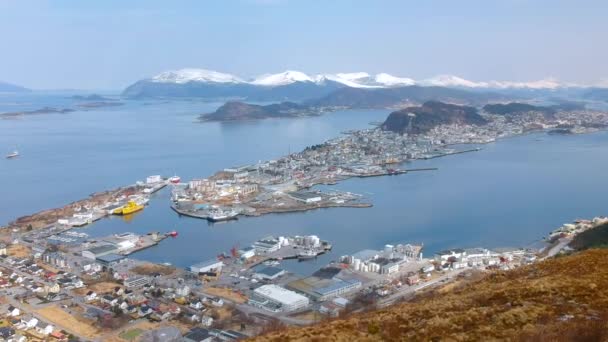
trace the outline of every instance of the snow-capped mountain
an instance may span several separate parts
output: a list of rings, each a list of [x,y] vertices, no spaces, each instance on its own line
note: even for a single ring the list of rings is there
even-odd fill
[[[473,88],[502,89],[546,89],[550,90],[559,88],[574,87],[581,87],[575,84],[563,83],[554,78],[548,78],[540,80],[527,82],[499,81],[481,81],[479,82],[467,80],[453,75],[439,75],[439,76],[421,81],[419,85],[450,87]]]
[[[288,70],[282,73],[272,74],[265,74],[260,76],[256,78],[249,83],[256,85],[265,86],[280,86],[290,84],[297,82],[314,82],[314,80],[310,77],[304,73],[297,71]]]
[[[503,92],[512,91],[538,92],[572,88],[582,86],[560,82],[552,78],[527,82],[503,81],[474,81],[451,75],[443,75],[421,80],[381,73],[374,75],[364,72],[324,74],[307,74],[299,71],[291,70],[273,74],[266,74],[251,78],[245,78],[230,74],[202,69],[187,68],[173,71],[167,71],[150,78],[139,81],[125,89],[123,95],[129,97],[177,97],[238,98],[261,101],[290,100],[296,101],[322,97],[339,88],[388,89],[412,86],[428,87],[428,86],[465,89],[487,90]]]
[[[186,68],[174,71],[167,71],[155,76],[151,80],[152,82],[167,83],[174,83],[181,84],[189,82],[227,83],[244,83],[244,81],[236,76],[229,74],[203,69]]]
[[[430,86],[472,88],[492,88],[501,89],[512,88],[521,89],[525,88],[534,89],[554,89],[562,87],[572,87],[578,85],[561,83],[557,79],[551,78],[528,82],[498,81],[472,81],[453,75],[440,75],[419,81],[409,78],[395,76],[385,73],[380,73],[373,76],[365,72],[325,74],[308,75],[300,71],[290,70],[274,74],[264,74],[247,81],[243,78],[230,74],[203,69],[186,68],[178,70],[163,72],[151,78],[151,82],[184,84],[190,82],[247,84],[270,87],[282,86],[299,82],[307,82],[322,84],[327,80],[339,83],[349,87],[362,88],[396,87],[413,85]]]

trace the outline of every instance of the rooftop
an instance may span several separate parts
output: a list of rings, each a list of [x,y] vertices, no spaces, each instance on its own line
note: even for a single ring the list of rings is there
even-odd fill
[[[192,268],[202,268],[218,264],[218,263],[222,263],[222,262],[216,259],[211,259],[189,266]]]
[[[255,293],[272,299],[284,305],[291,305],[303,300],[307,300],[308,299],[304,296],[274,284],[264,285],[254,290]]]
[[[257,271],[256,273],[258,274],[262,274],[267,276],[272,277],[282,272],[284,272],[284,270],[280,268],[269,266]]]
[[[98,254],[105,253],[116,250],[117,249],[115,245],[111,244],[105,244],[107,245],[102,245],[94,247],[91,248],[86,251],[88,251],[94,254]]]

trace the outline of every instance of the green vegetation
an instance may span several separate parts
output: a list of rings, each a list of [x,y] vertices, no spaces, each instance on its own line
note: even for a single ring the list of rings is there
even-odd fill
[[[144,332],[140,329],[139,328],[135,328],[135,329],[128,330],[123,332],[118,336],[124,340],[133,341]]]
[[[608,224],[604,224],[596,227],[583,232],[577,235],[570,244],[570,248],[571,247],[577,250],[583,250],[591,248],[608,248]]]

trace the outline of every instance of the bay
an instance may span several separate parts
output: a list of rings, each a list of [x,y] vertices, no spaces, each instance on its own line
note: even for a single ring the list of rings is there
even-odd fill
[[[168,262],[181,267],[210,258],[236,245],[243,247],[264,236],[314,234],[333,243],[333,251],[313,261],[285,263],[285,267],[295,272],[306,274],[341,255],[367,248],[379,248],[388,243],[424,243],[426,255],[445,248],[523,246],[536,241],[561,224],[577,219],[607,214],[604,199],[608,183],[608,132],[571,136],[551,136],[541,133],[506,139],[484,146],[482,151],[429,160],[412,162],[411,167],[438,167],[437,171],[413,173],[397,176],[349,180],[336,185],[337,189],[363,194],[373,202],[373,208],[357,209],[348,208],[324,209],[301,213],[269,215],[213,225],[201,220],[178,217],[169,207],[169,191],[165,190],[157,194],[146,209],[128,221],[115,217],[100,221],[82,230],[94,237],[129,231],[137,233],[178,230],[179,236],[136,254],[132,257],[158,262]],[[0,147],[9,153],[16,145],[23,156],[13,160],[0,159],[0,225],[17,217],[80,199],[93,192],[133,183],[153,174],[180,175],[184,180],[207,176],[225,167],[272,159],[339,135],[343,130],[369,128],[369,122],[384,120],[389,110],[342,111],[311,118],[270,120],[233,123],[199,123],[195,121],[198,114],[212,111],[221,104],[196,101],[126,101],[124,106],[69,113],[29,116],[14,120],[0,120]],[[47,103],[71,105],[58,95],[31,94],[17,98],[0,97],[0,109],[43,106]]]

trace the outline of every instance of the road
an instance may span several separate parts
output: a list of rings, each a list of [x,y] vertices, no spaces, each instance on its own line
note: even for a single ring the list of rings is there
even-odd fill
[[[443,275],[442,275],[435,279],[413,286],[403,286],[399,291],[384,298],[377,303],[377,307],[385,307],[394,304],[397,300],[408,297],[413,296],[415,292],[428,287],[436,285],[441,282],[447,282],[457,276],[461,273],[467,269],[461,269],[459,270],[450,271]]]
[[[547,254],[543,259],[543,260],[554,256],[557,254],[569,244],[572,240],[572,238],[567,237],[565,238],[561,238],[558,240],[559,242],[558,244],[550,248],[550,249]]]

